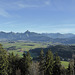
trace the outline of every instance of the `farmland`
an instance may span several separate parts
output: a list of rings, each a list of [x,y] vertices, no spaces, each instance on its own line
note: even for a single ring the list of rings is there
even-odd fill
[[[37,42],[39,43],[33,42],[1,42],[1,45],[2,43],[4,50],[5,48],[8,52],[12,53],[13,52],[15,54],[19,54],[21,57],[24,51],[28,51],[32,49],[39,48],[46,48],[48,45],[48,43],[43,43]]]
[[[13,53],[12,52],[16,55],[17,53],[21,58],[23,53],[24,52],[37,48],[45,48],[49,45],[51,45],[51,41],[50,43],[44,43],[40,42],[42,43],[38,42],[1,42],[1,44],[2,44],[4,49],[6,49],[9,53]],[[65,61],[61,61],[61,63],[66,69],[68,66],[69,62]],[[31,54],[33,57],[37,55],[36,54],[32,54],[31,52]]]

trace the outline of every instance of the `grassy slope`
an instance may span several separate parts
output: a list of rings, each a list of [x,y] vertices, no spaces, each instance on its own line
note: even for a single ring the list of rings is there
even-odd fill
[[[62,66],[65,66],[63,67],[68,68],[69,62],[65,61],[61,61]]]
[[[11,50],[7,51],[11,53],[12,51],[15,55],[16,54],[18,53],[21,57],[23,53],[23,51],[27,51],[31,49],[40,48],[44,48],[48,46],[48,44],[44,43],[40,43],[28,42],[30,43],[24,42],[19,42],[11,43],[5,42],[1,42],[1,44],[2,44],[4,48],[8,48],[12,46],[16,46],[17,49],[15,50]],[[34,46],[29,46],[32,45]],[[20,48],[20,49],[19,50],[19,48]]]
[[[21,57],[23,53],[23,51],[27,51],[31,49],[38,48],[42,48],[43,47],[44,48],[48,46],[48,44],[52,44],[50,43],[37,43],[29,42],[31,43],[19,42],[11,43],[5,42],[1,42],[1,44],[2,44],[4,48],[8,48],[12,46],[16,46],[17,50],[11,50],[7,51],[11,53],[12,52],[15,54],[19,54]],[[67,69],[69,62],[65,61],[61,61],[61,63],[64,67],[65,65],[65,69],[66,67]],[[35,45],[33,46],[26,46],[29,44],[30,45]],[[22,49],[17,49],[20,48]],[[20,52],[20,50],[21,50],[21,51]]]

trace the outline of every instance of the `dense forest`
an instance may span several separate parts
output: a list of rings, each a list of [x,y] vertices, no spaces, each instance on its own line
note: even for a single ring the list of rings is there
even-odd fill
[[[23,53],[23,57],[19,57],[18,54],[14,55],[13,53],[9,53],[5,50],[3,48],[1,44],[0,45],[0,75],[75,75],[75,59],[70,60],[68,67],[69,68],[65,68],[65,67],[61,65],[61,61],[60,58],[57,53],[53,54],[51,50],[48,50],[45,55],[43,49],[42,51],[41,49],[40,54],[38,58],[38,61],[33,61],[32,57],[31,57],[29,52],[25,53]]]
[[[56,51],[60,57],[61,61],[62,60],[68,61],[68,59],[72,59],[72,54],[74,54],[75,52],[75,46],[73,45],[53,45],[55,46],[51,45],[47,47],[48,48],[37,48],[29,50],[29,51],[33,56],[35,61],[37,58],[37,56],[39,56],[41,49],[43,49],[44,53],[46,54],[48,50],[51,50],[54,55]]]

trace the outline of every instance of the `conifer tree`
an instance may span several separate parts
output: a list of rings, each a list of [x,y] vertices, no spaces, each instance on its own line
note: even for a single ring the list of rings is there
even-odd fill
[[[53,75],[60,75],[61,71],[61,69],[60,71],[61,65],[60,58],[57,54],[56,52],[55,57],[53,69]]]
[[[14,74],[15,75],[15,67],[14,63],[15,65],[14,53],[12,52],[13,53],[9,53],[9,58],[8,56],[9,63],[9,67],[8,68],[9,72],[8,73],[9,75],[13,75]]]
[[[23,53],[23,57],[20,61],[20,65],[19,63],[21,71],[21,75],[28,75],[29,73],[29,69],[31,61],[31,57],[29,52],[26,53],[28,54]]]
[[[71,60],[68,66],[68,75],[73,75],[73,68],[74,70],[73,66],[73,62]]]
[[[53,66],[54,62],[53,58],[53,54],[49,49],[46,55],[46,59],[45,66],[45,75],[52,75],[53,73]]]
[[[8,69],[8,58],[7,53],[3,48],[1,44],[0,45],[0,75],[8,75],[8,71],[7,73]]]
[[[64,66],[61,66],[60,71],[61,69],[61,74],[59,75],[69,75],[66,73],[67,71]]]
[[[25,75],[25,67],[26,55],[27,54],[23,53],[23,58],[20,59],[19,63],[19,67],[21,71],[21,75]]]
[[[39,58],[39,67],[40,75],[44,75],[45,63],[44,53],[43,50],[41,50]]]
[[[75,56],[74,58],[74,62],[73,71],[73,75],[75,75]]]
[[[10,75],[16,75],[16,70],[17,70],[19,66],[18,61],[19,63],[19,59],[18,55],[15,56],[13,52],[11,53],[9,53],[8,61],[9,60],[8,73]]]
[[[29,70],[30,66],[32,63],[31,57],[29,51],[28,51],[26,55],[26,62],[25,60],[26,68],[26,75],[30,74],[29,73]]]

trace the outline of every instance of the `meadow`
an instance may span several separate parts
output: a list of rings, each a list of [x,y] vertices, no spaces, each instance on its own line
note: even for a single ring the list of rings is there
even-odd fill
[[[49,45],[51,45],[51,42],[49,43],[42,42],[44,43],[40,42],[42,43],[38,42],[1,42],[1,44],[2,44],[4,49],[7,49],[8,52],[11,53],[13,52],[16,56],[17,53],[21,58],[23,53],[23,52],[28,51],[32,49],[39,48],[45,48]],[[69,62],[65,61],[61,61],[61,63],[65,68],[69,68],[68,67]],[[13,49],[12,51],[11,47],[15,47],[14,51]],[[32,55],[33,57],[33,54],[30,55]],[[9,49],[9,50],[8,51],[8,49]],[[35,54],[36,55],[35,53],[34,56]]]
[[[62,66],[66,68],[68,68],[69,62],[65,61],[61,61]]]
[[[1,45],[2,43],[4,50],[5,48],[8,52],[12,53],[13,51],[14,54],[18,54],[19,56],[23,56],[22,55],[24,51],[28,51],[32,49],[39,48],[46,48],[47,47],[49,43],[45,43],[35,42],[1,42]],[[11,47],[15,47],[15,49],[13,48],[12,50]]]

